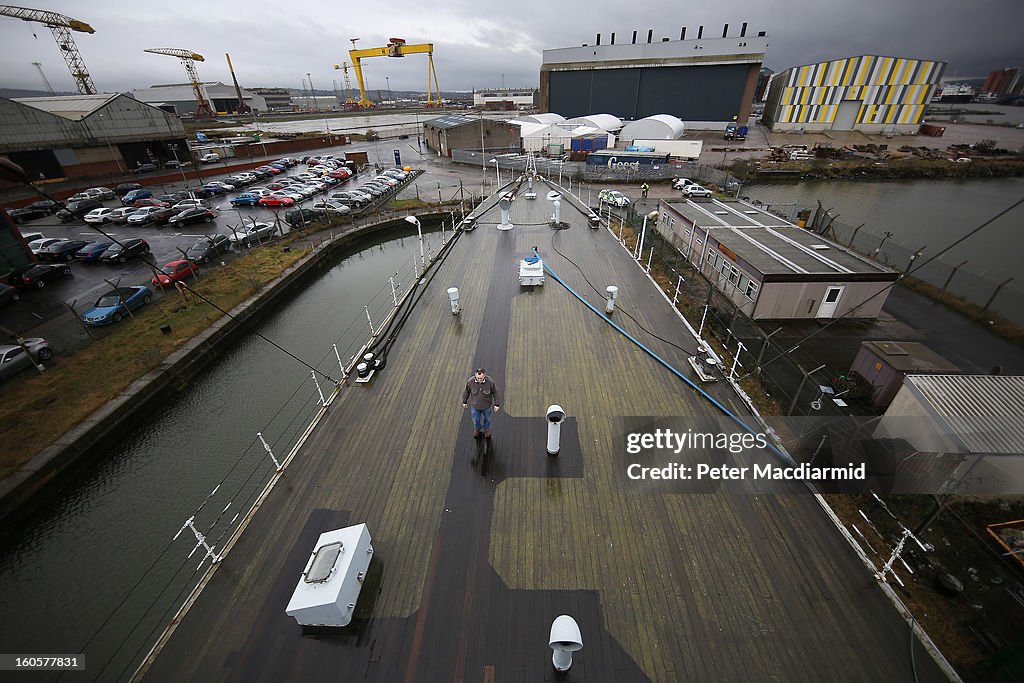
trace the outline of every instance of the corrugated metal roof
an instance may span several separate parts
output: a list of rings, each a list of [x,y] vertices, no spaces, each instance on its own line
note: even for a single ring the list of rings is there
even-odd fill
[[[13,98],[13,100],[25,105],[71,120],[77,121],[84,118],[120,95],[118,94],[100,94],[96,95],[63,96],[28,98]]]
[[[928,403],[932,411],[946,423],[951,431],[974,453],[991,453],[1024,454],[1024,376],[969,375],[910,375],[905,379]]]

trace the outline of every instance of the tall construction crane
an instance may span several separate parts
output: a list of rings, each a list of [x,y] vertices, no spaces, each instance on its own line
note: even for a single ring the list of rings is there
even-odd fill
[[[196,119],[215,118],[215,113],[202,91],[202,85],[195,66],[195,61],[202,62],[206,61],[203,56],[189,50],[170,48],[155,48],[143,50],[144,52],[174,57],[180,59],[185,69],[189,81],[192,86],[197,103]]]
[[[335,70],[343,70],[343,76],[345,98],[344,107],[346,110],[358,109],[360,105],[354,98],[353,96],[351,84],[349,76],[349,64],[344,61],[341,65],[335,64],[334,67]]]
[[[238,114],[244,114],[249,113],[251,109],[244,101],[241,90],[239,85],[228,53],[225,53],[230,72],[238,101],[235,113]]]
[[[91,34],[95,32],[91,26],[83,22],[54,12],[4,5],[0,5],[0,15],[42,24],[51,30],[80,93],[86,95],[95,94],[96,88],[75,43],[71,32],[76,31]]]
[[[38,71],[46,89],[51,95],[56,94],[52,86],[48,80],[42,68],[42,64],[39,62],[32,62],[32,65],[35,66]]]
[[[358,104],[362,107],[372,107],[373,103],[367,98],[361,66],[361,59],[380,56],[401,58],[408,54],[419,54],[426,53],[428,57],[427,96],[427,106],[440,106],[442,101],[432,58],[433,44],[406,44],[405,39],[395,38],[390,38],[388,44],[383,47],[364,49],[351,49],[349,55],[355,72],[361,95]],[[438,95],[435,101],[431,96],[431,84]],[[354,45],[355,39],[351,39]]]

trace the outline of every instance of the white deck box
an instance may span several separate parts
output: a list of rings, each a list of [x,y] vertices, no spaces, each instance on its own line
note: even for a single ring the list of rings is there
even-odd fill
[[[286,608],[286,614],[296,619],[297,623],[304,626],[344,627],[351,622],[357,600],[372,558],[373,551],[370,534],[364,523],[321,534],[317,542]]]

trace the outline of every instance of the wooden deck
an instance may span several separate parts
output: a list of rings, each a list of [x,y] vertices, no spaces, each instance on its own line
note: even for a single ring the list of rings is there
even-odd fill
[[[552,209],[542,190],[538,201],[515,200],[512,232],[497,232],[498,208],[485,210],[475,231],[462,235],[387,356],[387,366],[369,386],[347,386],[146,674],[149,680],[322,681],[561,681],[552,668],[547,629],[558,614],[571,614],[581,626],[585,648],[575,655],[568,681],[912,680],[909,630],[811,496],[720,493],[712,486],[695,493],[627,479],[623,432],[628,418],[667,418],[683,424],[718,424],[715,408],[583,306],[551,278],[535,291],[520,290],[517,261],[536,245],[550,267],[600,308],[605,285],[617,284],[620,291],[618,323],[680,369],[688,369],[683,352],[646,334],[639,325],[689,350],[694,346],[667,305],[606,230],[594,230],[563,200],[562,216],[572,227],[557,232],[544,224]],[[376,553],[353,624],[340,633],[307,635],[283,611],[319,533],[358,522],[368,523]],[[465,380],[482,364],[505,392],[505,409],[494,419],[493,451],[481,454],[460,399]],[[558,458],[545,455],[545,408],[559,402],[569,414]],[[916,657],[920,681],[944,680],[919,645]],[[458,286],[464,312],[450,315],[445,289]],[[726,390],[718,385],[715,398],[745,415]]]

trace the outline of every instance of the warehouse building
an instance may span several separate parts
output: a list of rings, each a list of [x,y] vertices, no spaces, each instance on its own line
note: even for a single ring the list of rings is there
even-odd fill
[[[266,104],[266,111],[292,111],[295,107],[292,101],[292,94],[287,88],[253,88],[249,91],[263,98]]]
[[[140,164],[163,161],[172,157],[169,145],[177,144],[179,158],[188,154],[182,122],[175,116],[122,94],[0,99],[0,154],[24,168],[31,178],[39,180],[97,176],[126,172]]]
[[[655,40],[653,30],[648,31],[645,43],[633,31],[631,40],[618,43],[613,32],[609,44],[603,44],[599,33],[595,45],[545,50],[540,75],[540,110],[556,112],[570,118],[598,111],[607,112],[621,119],[636,120],[659,114],[671,114],[696,129],[724,129],[728,123],[747,124],[768,40],[764,31],[748,37],[745,22],[736,36],[729,37],[729,24],[725,25],[720,38],[707,36],[702,25],[687,38],[687,28],[682,27],[677,41],[666,37]]]
[[[510,88],[506,89],[482,90],[473,93],[473,104],[474,108],[506,110],[527,109],[532,109],[537,107],[539,103],[539,92],[537,88]]]
[[[840,317],[875,318],[886,300],[888,287],[899,277],[898,273],[759,208],[738,200],[690,199],[686,200],[662,200],[655,229],[667,239],[746,315],[753,319],[820,319]]]
[[[855,130],[867,133],[916,134],[944,70],[946,62],[871,55],[864,55],[790,68],[772,76],[762,121],[774,132],[796,131]]]
[[[192,84],[176,84],[158,85],[134,91],[131,95],[136,99],[182,117],[194,116],[198,108]],[[226,85],[220,82],[202,83],[203,92],[215,112],[222,114],[235,113],[238,103],[238,97],[233,85]],[[263,97],[252,92],[242,89],[243,102],[253,111],[262,113],[268,111],[267,102]]]
[[[447,115],[423,122],[424,137],[429,148],[441,156],[452,157],[452,150],[462,149],[467,150],[489,150],[518,151],[520,147],[520,127],[509,122],[477,117],[476,118],[462,115]]]

